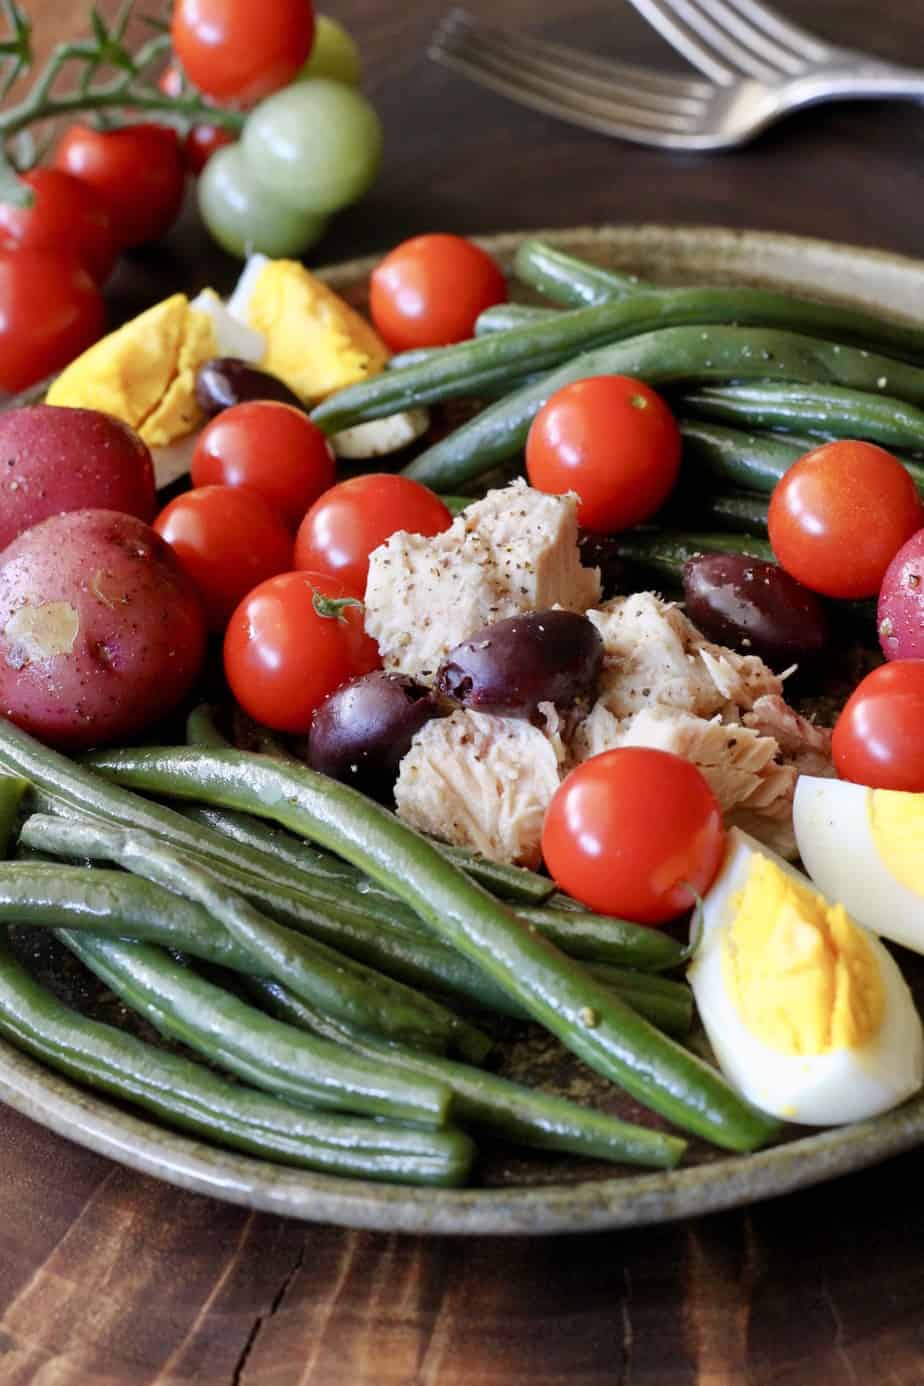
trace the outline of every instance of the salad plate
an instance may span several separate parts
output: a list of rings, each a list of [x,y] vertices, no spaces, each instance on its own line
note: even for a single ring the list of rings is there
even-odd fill
[[[566,1156],[529,1155],[497,1149],[486,1152],[479,1187],[463,1190],[412,1189],[314,1174],[223,1151],[160,1126],[71,1083],[0,1041],[0,1099],[49,1129],[132,1168],[191,1190],[253,1208],[303,1219],[385,1231],[448,1234],[551,1234],[650,1224],[729,1208],[801,1188],[875,1163],[924,1141],[924,1093],[879,1119],[817,1133],[790,1127],[781,1142],[756,1154],[732,1157],[692,1140],[688,1164],[668,1173],[647,1173]],[[907,320],[916,305],[924,305],[924,263],[872,250],[771,233],[693,227],[627,226],[530,233],[587,259],[667,283],[740,283],[783,289],[863,307]],[[600,1107],[631,1120],[651,1119],[609,1084],[589,1073],[546,1036],[535,1034],[504,1046],[503,1073]],[[332,267],[321,276],[355,305],[362,308],[373,258]],[[105,1019],[121,1023],[110,999],[87,994],[86,982],[66,973],[54,980],[58,990]],[[484,239],[481,244],[507,264],[523,235],[513,233]],[[920,1005],[924,1005],[924,965],[905,953],[901,965]],[[50,966],[47,957],[37,957],[39,971]]]

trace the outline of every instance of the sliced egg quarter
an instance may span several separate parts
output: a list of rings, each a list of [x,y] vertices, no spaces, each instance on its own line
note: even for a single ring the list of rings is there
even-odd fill
[[[784,1120],[815,1125],[839,1124],[875,1116],[900,1103],[920,1087],[924,1073],[924,1034],[912,997],[893,959],[875,936],[856,925],[842,907],[828,903],[804,876],[744,833],[733,829],[723,870],[705,898],[702,936],[688,974],[701,1019],[721,1070],[749,1101]]]

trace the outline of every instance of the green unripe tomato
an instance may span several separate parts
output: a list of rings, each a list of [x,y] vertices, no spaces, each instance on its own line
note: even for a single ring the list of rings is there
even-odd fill
[[[273,258],[300,256],[319,239],[325,228],[325,217],[298,210],[270,194],[252,178],[239,143],[218,149],[208,161],[198,181],[197,189],[199,206],[204,223],[212,236],[230,254],[243,258],[253,252],[261,252]]]
[[[338,21],[326,15],[317,14],[316,19],[315,36],[310,56],[294,80],[324,78],[355,86],[360,82],[361,65],[358,47],[351,36]]]
[[[382,133],[378,115],[364,96],[354,88],[322,77],[310,81],[296,82],[265,99],[249,114],[240,143],[249,173],[272,197],[283,198],[300,212],[321,215],[333,213],[358,199],[367,190],[377,171],[381,155]]]

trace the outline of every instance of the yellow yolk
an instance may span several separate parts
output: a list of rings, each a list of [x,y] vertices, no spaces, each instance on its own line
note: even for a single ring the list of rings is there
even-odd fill
[[[52,405],[88,408],[111,414],[133,427],[150,447],[165,446],[191,433],[206,421],[195,399],[195,380],[198,367],[218,354],[214,324],[208,314],[191,308],[185,294],[176,294],[156,305],[108,335],[71,363],[52,385],[45,400]]]
[[[868,816],[872,838],[878,855],[894,878],[918,896],[924,897],[924,794],[884,790],[869,790],[867,800]]]
[[[877,965],[865,938],[840,905],[832,907],[767,858],[755,854],[744,889],[735,902],[735,916],[723,942],[722,968],[724,982],[746,1026],[761,1043],[780,1054],[807,1055],[861,1047],[878,1031],[884,1013],[884,993]]]

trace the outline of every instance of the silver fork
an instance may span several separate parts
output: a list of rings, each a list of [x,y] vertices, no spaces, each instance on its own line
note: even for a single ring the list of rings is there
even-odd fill
[[[767,30],[763,54],[741,44],[748,61],[763,65],[760,75],[727,66],[716,57],[715,35],[704,38],[680,7],[708,19],[695,0],[632,0],[649,20],[657,9],[661,33],[683,34],[687,57],[695,48],[702,60],[710,63],[712,81],[671,76],[644,67],[624,64],[484,22],[457,8],[448,13],[434,36],[428,53],[434,60],[519,103],[598,132],[657,147],[692,151],[720,149],[742,144],[790,110],[833,98],[924,98],[924,71],[897,67],[846,49],[834,48],[778,20],[776,34]],[[811,61],[806,47],[800,59],[790,37],[779,63],[801,63],[797,71],[769,65],[774,42],[782,43],[781,30],[813,45]],[[761,9],[753,0],[705,0],[711,17]],[[722,29],[725,56],[731,51],[731,30]]]

